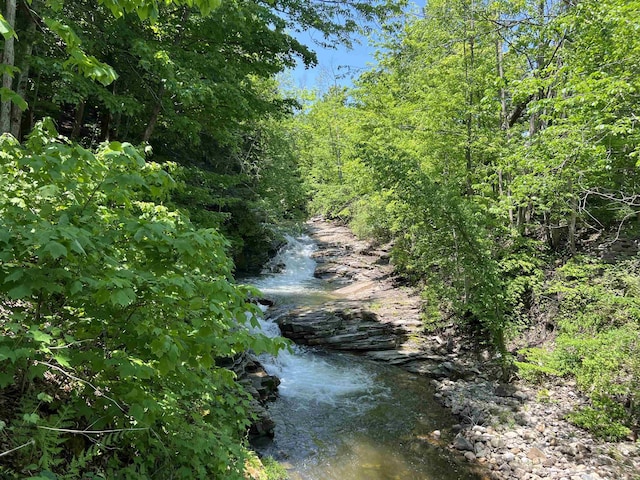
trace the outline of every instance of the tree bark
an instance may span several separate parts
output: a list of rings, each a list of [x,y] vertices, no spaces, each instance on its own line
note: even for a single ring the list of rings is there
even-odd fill
[[[158,120],[160,114],[162,110],[162,101],[165,91],[165,84],[162,83],[157,94],[157,99],[142,139],[143,142],[148,142],[152,135]],[[185,26],[191,14],[190,8],[183,7],[180,25]],[[184,33],[184,29],[181,29],[176,36],[173,43],[174,45],[178,45],[182,40]]]
[[[11,101],[1,102],[0,109],[0,133],[7,133],[11,132]],[[15,38],[12,36],[5,40],[2,63],[6,67],[13,67],[15,59]],[[6,0],[5,19],[12,29],[15,29],[16,9],[16,0]],[[8,72],[4,72],[2,79],[2,87],[11,90],[13,82],[13,76]]]
[[[463,50],[465,69],[465,80],[467,84],[468,92],[468,111],[466,120],[467,134],[465,149],[466,171],[466,192],[469,196],[473,194],[472,180],[473,160],[473,131],[474,79],[475,57],[475,24],[473,8],[475,7],[471,1],[470,10],[470,32],[465,31],[465,38],[463,42]],[[467,40],[469,45],[468,58],[467,55]]]
[[[31,11],[24,3],[21,11],[26,19],[27,26],[23,35],[23,40],[21,43],[23,47],[18,54],[19,62],[18,66],[20,70],[16,84],[16,93],[26,100],[27,94],[27,85],[28,85],[33,49],[35,41],[36,23]],[[15,138],[20,139],[21,133],[23,111],[15,104],[12,104],[11,111],[11,133]],[[32,7],[38,3],[34,1]]]
[[[110,111],[106,111],[102,116],[101,127],[101,141],[106,141],[106,142],[110,141],[110,133],[111,129],[112,115]]]
[[[577,218],[578,202],[576,197],[572,195],[570,202],[570,216],[568,224],[568,239],[569,247],[571,254],[576,254],[576,230]],[[573,194],[573,180],[570,178],[568,181],[568,185],[567,187],[569,192]]]
[[[74,119],[74,123],[73,128],[71,134],[71,139],[75,139],[79,137],[83,123],[85,109],[86,105],[86,100],[81,100],[76,107],[76,113]]]
[[[143,142],[148,142],[152,135],[160,114],[162,107],[162,98],[164,94],[165,87],[163,83],[158,93],[157,97],[157,101],[153,109],[142,139]]]

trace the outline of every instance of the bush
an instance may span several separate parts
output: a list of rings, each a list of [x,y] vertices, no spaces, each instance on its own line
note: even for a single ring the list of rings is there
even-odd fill
[[[9,398],[11,403],[0,407],[0,451],[17,450],[6,457],[2,478],[20,478],[37,474],[67,478],[242,478],[244,452],[241,442],[249,421],[249,398],[235,382],[233,373],[216,365],[217,360],[247,349],[276,351],[279,346],[262,336],[251,336],[245,326],[248,289],[233,285],[225,239],[213,229],[196,230],[185,215],[161,205],[173,184],[169,166],[147,162],[134,146],[114,142],[104,145],[95,153],[56,137],[51,121],[38,124],[24,146],[9,136],[1,137],[0,188],[0,398]]]
[[[640,310],[638,261],[632,260],[614,265],[604,264],[589,258],[575,258],[558,270],[556,278],[550,284],[547,293],[557,295],[560,301],[558,317],[559,331],[554,352],[541,354],[539,349],[530,349],[524,352],[529,362],[518,364],[525,377],[535,378],[546,374],[574,376],[578,386],[591,399],[591,406],[573,413],[569,418],[578,425],[588,429],[597,436],[609,439],[623,438],[640,427]]]

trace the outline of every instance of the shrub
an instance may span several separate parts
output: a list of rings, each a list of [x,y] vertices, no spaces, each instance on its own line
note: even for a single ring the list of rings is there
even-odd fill
[[[225,253],[226,240],[213,229],[195,230],[185,215],[161,205],[173,184],[169,166],[148,162],[132,145],[115,142],[104,145],[95,153],[57,137],[51,121],[39,124],[23,146],[7,135],[1,138],[0,184],[0,373],[0,390],[14,403],[1,410],[0,448],[5,451],[15,448],[2,470],[3,479],[33,475],[98,478],[242,478],[243,438],[249,419],[249,401],[229,371],[216,365],[218,359],[249,348],[274,351],[279,347],[262,336],[251,336],[246,327],[247,289],[233,284],[230,274],[232,265]]]
[[[524,377],[535,380],[546,374],[575,377],[578,387],[591,399],[591,405],[572,414],[569,419],[578,425],[588,429],[597,436],[609,439],[621,439],[640,427],[640,311],[638,261],[632,260],[614,265],[603,264],[591,258],[575,258],[558,270],[556,278],[550,284],[547,293],[557,295],[560,301],[558,317],[559,331],[554,351],[549,353],[538,349],[530,349],[525,352],[527,362],[518,364]]]

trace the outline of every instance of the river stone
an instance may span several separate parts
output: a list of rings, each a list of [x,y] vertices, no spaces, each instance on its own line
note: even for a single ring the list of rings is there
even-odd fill
[[[493,437],[490,442],[492,447],[497,449],[498,448],[503,448],[505,444],[503,439],[499,437]]]
[[[458,434],[455,438],[453,444],[454,448],[458,449],[457,450],[473,452],[474,450],[474,445],[466,438],[460,434]]]
[[[503,454],[503,460],[508,463],[514,461],[516,457],[514,456],[516,455],[511,452],[507,452]]]
[[[528,458],[533,461],[542,461],[546,460],[547,456],[539,449],[536,447],[532,447],[527,453],[527,458]]]

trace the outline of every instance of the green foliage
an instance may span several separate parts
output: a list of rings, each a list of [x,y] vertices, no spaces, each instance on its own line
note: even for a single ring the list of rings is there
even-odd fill
[[[582,408],[568,415],[568,419],[575,424],[588,430],[598,437],[608,441],[618,441],[627,437],[632,432],[625,424],[627,421],[627,414],[621,406],[605,396],[593,400],[594,407],[588,407]]]
[[[70,478],[92,473],[110,478],[146,478],[154,472],[169,478],[241,478],[243,453],[241,441],[248,423],[249,402],[229,371],[217,366],[217,360],[248,349],[275,351],[283,345],[248,333],[246,312],[254,309],[245,301],[250,291],[231,282],[231,262],[225,253],[226,242],[215,229],[195,229],[186,216],[161,204],[174,184],[170,166],[147,162],[139,151],[127,143],[112,142],[101,146],[95,153],[57,137],[50,120],[38,125],[23,146],[8,136],[3,136],[0,169],[0,259],[0,293],[2,297],[0,351],[0,387],[17,395],[22,411],[7,410],[2,419],[7,433],[6,450],[31,442],[34,444],[13,453],[6,473],[15,477],[47,471]],[[108,433],[122,433],[115,446],[109,444]]]
[[[425,285],[425,288],[421,291],[422,307],[422,313],[421,315],[424,328],[426,332],[435,332],[446,325],[441,311],[441,301],[436,290]]]
[[[541,383],[549,377],[561,376],[562,372],[558,368],[557,362],[552,352],[542,348],[527,348],[518,352],[521,356],[522,354],[527,361],[518,361],[514,362],[518,370],[518,374],[524,379],[533,383]]]
[[[271,457],[264,457],[262,460],[265,470],[266,476],[266,480],[287,480],[289,477],[287,470],[279,463]]]
[[[640,427],[640,353],[638,341],[640,337],[640,322],[638,292],[640,281],[638,260],[632,260],[614,265],[597,262],[591,259],[577,257],[558,270],[556,278],[551,282],[546,293],[556,295],[559,302],[558,322],[559,332],[553,352],[537,349],[529,349],[523,352],[528,362],[517,363],[524,378],[539,379],[541,375],[553,375],[574,376],[579,387],[591,399],[591,406],[580,410],[570,415],[570,420],[603,438],[616,439],[623,438]]]

